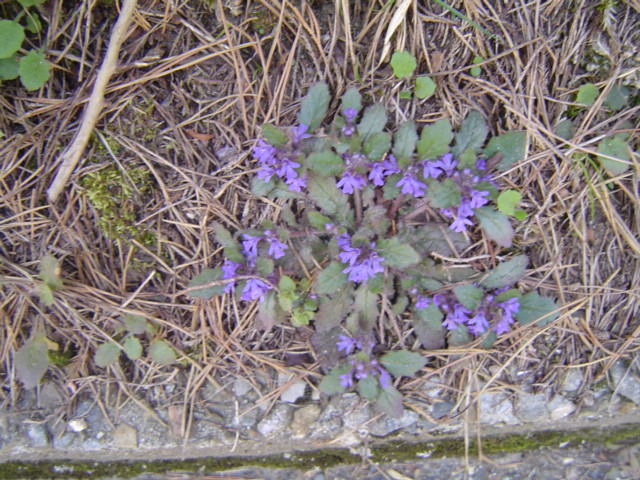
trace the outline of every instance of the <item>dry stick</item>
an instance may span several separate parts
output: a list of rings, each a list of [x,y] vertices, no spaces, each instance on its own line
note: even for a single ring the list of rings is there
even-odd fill
[[[83,120],[71,144],[60,156],[62,163],[52,183],[47,191],[47,195],[50,202],[55,202],[59,196],[80,159],[104,105],[104,94],[109,81],[116,68],[120,47],[127,34],[127,29],[131,21],[136,4],[136,0],[123,0],[122,8],[112,33],[107,52],[97,76],[92,93],[85,111]]]

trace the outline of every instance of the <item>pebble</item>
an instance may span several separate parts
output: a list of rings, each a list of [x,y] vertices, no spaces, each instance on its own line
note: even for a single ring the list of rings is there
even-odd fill
[[[549,411],[547,408],[547,395],[544,393],[531,394],[533,393],[524,393],[517,397],[516,396],[515,409],[515,415],[523,422],[528,423],[545,421],[549,419]]]
[[[582,385],[583,381],[583,376],[582,371],[578,369],[572,368],[567,371],[564,379],[562,383],[561,390],[566,393],[573,393],[578,391]]]
[[[313,423],[317,420],[321,413],[321,410],[319,406],[315,404],[309,404],[295,411],[293,415],[293,420],[291,426],[294,438],[302,438],[306,437]]]
[[[627,398],[637,405],[640,405],[640,384],[633,369],[629,369],[621,360],[615,363],[609,371],[613,381],[613,388],[616,393]]]
[[[43,424],[33,424],[28,427],[27,434],[31,442],[31,445],[36,448],[43,448],[49,446],[49,435],[46,426]]]
[[[67,432],[62,435],[54,437],[53,442],[53,447],[57,449],[66,449],[71,446],[71,445],[76,437],[72,432]]]
[[[405,410],[401,418],[397,419],[384,415],[374,422],[369,431],[373,435],[379,437],[384,437],[401,429],[406,428],[416,423],[419,419],[419,415],[412,410]]]
[[[87,429],[88,426],[86,420],[82,418],[74,418],[68,422],[68,427],[71,432],[78,433],[83,431]]]
[[[295,403],[299,400],[303,399],[304,397],[307,385],[304,381],[300,380],[292,384],[282,392],[280,397],[282,401],[290,403]]]
[[[286,404],[280,404],[276,406],[268,416],[258,423],[257,428],[258,432],[265,437],[270,437],[285,429],[289,425],[292,415],[292,411],[290,406]]]
[[[484,392],[480,394],[479,403],[480,424],[496,424],[501,423],[509,425],[513,425],[519,423],[517,418],[514,414],[514,407],[509,397],[506,393],[494,392]]]
[[[137,433],[136,429],[128,425],[124,424],[119,424],[112,432],[113,444],[116,448],[129,449],[134,449],[138,447]]]
[[[233,391],[236,397],[240,397],[244,396],[251,391],[253,387],[250,382],[243,378],[239,378],[234,381],[233,386]]]
[[[547,406],[548,410],[549,410],[552,421],[556,421],[566,417],[575,411],[576,407],[574,403],[560,395],[555,395],[550,401]]]

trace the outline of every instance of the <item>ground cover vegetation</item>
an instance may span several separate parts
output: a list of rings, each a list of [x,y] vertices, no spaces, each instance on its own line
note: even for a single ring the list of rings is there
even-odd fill
[[[101,402],[114,403],[101,387],[114,381],[125,396],[144,396],[146,386],[171,377],[181,385],[167,402],[180,402],[188,414],[202,384],[243,376],[255,382],[255,372],[292,371],[329,394],[352,388],[393,416],[408,407],[420,412],[433,400],[420,392],[421,381],[437,379],[459,406],[472,406],[481,388],[554,387],[569,367],[582,369],[583,389],[606,376],[607,367],[620,358],[633,359],[638,332],[638,147],[639,7],[633,1],[495,5],[491,2],[377,2],[295,3],[264,0],[239,4],[142,2],[138,7],[95,134],[60,201],[50,203],[44,194],[58,166],[57,154],[72,138],[102,55],[102,37],[115,20],[110,4],[79,2],[77,6],[25,4],[5,18],[0,35],[15,37],[7,62],[29,57],[16,33],[25,14],[40,21],[38,43],[52,76],[34,82],[3,74],[0,158],[2,304],[2,403],[16,406],[22,391],[46,381],[61,385],[70,403],[90,392]],[[280,394],[274,387],[260,401],[274,403]]]

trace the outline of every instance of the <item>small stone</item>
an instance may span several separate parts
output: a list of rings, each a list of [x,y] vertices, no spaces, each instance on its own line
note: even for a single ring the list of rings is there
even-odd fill
[[[315,404],[311,404],[294,411],[293,420],[291,427],[294,437],[295,438],[304,438],[308,433],[312,423],[316,421],[320,415],[321,411],[320,407]]]
[[[494,424],[503,423],[509,425],[520,423],[514,414],[514,407],[507,394],[498,392],[484,392],[480,394],[479,403],[480,424]]]
[[[242,427],[251,428],[256,425],[259,417],[259,409],[255,408],[247,408],[243,407],[243,411],[242,411],[237,415],[233,414],[233,419],[231,423],[231,427]]]
[[[288,426],[290,420],[292,415],[291,408],[289,405],[283,404],[278,404],[268,416],[258,423],[257,430],[265,437],[270,437],[278,433]]]
[[[252,390],[252,386],[250,382],[243,378],[239,378],[234,381],[233,386],[233,391],[236,397],[241,397],[245,395]]]
[[[425,394],[428,397],[436,399],[440,399],[442,397],[443,387],[439,376],[435,376],[424,382],[421,389]]]
[[[52,382],[47,382],[39,389],[38,402],[39,408],[48,409],[53,409],[63,403],[63,398],[58,389]]]
[[[452,413],[456,403],[453,401],[444,399],[446,400],[438,401],[433,405],[431,412],[431,416],[435,419],[440,419]]]
[[[81,432],[87,429],[88,427],[86,420],[82,418],[77,418],[70,420],[68,423],[69,430],[72,432],[77,433]]]
[[[344,413],[343,420],[344,427],[349,430],[354,430],[359,428],[371,419],[372,415],[371,408],[370,404],[366,403],[361,403],[356,405],[348,411]]]
[[[369,431],[373,435],[379,437],[384,437],[398,430],[409,427],[419,420],[419,415],[415,412],[411,410],[405,410],[401,418],[399,419],[392,418],[386,415],[378,419],[371,427]]]
[[[640,384],[633,370],[627,368],[623,362],[619,361],[612,366],[610,372],[613,382],[614,391],[618,394],[632,401],[637,405],[640,405]]]
[[[49,446],[49,435],[46,426],[43,424],[34,424],[29,427],[27,431],[27,435],[31,441],[32,446],[36,448],[43,448]]]
[[[303,398],[305,394],[306,386],[307,386],[305,382],[300,379],[292,384],[282,392],[280,397],[282,401],[290,403],[294,403],[299,400]]]
[[[112,434],[113,440],[113,444],[116,448],[129,449],[134,449],[138,447],[137,436],[137,431],[132,427],[128,425],[124,424],[120,424],[113,430]]]
[[[582,385],[583,381],[583,376],[582,372],[578,369],[573,368],[568,370],[561,385],[561,390],[566,393],[573,393],[579,390]]]
[[[62,435],[53,439],[53,447],[57,449],[66,449],[71,446],[71,445],[76,437],[72,432],[67,432]]]
[[[534,394],[526,393],[517,397],[515,404],[515,414],[522,422],[541,422],[549,419],[549,412],[547,408],[547,396],[543,393]]]
[[[560,395],[555,395],[549,403],[547,407],[550,413],[552,421],[556,421],[568,416],[574,412],[576,408],[575,404]]]

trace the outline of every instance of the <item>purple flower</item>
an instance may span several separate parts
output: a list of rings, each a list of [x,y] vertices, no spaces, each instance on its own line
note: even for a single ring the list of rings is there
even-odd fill
[[[486,167],[486,160],[481,158],[478,158],[476,162],[476,169],[479,170],[484,170]]]
[[[457,160],[453,160],[452,153],[447,153],[441,157],[441,160],[439,161],[439,165],[443,172],[449,177],[453,174],[455,166],[458,164]]]
[[[356,109],[350,107],[343,109],[343,114],[345,118],[348,123],[352,123],[358,113]]]
[[[356,127],[352,125],[345,125],[341,128],[341,132],[343,135],[348,137],[354,134],[356,130]]]
[[[457,213],[458,216],[469,217],[473,217],[474,213],[471,207],[470,202],[467,198],[463,197],[458,208]]]
[[[445,322],[442,323],[447,329],[452,330],[456,328],[459,324],[466,323],[469,319],[468,315],[472,312],[460,304],[454,304],[454,311],[447,316]]]
[[[355,378],[359,380],[365,378],[367,378],[369,374],[367,367],[368,366],[363,363],[357,363],[355,369]]]
[[[467,323],[469,330],[473,335],[477,336],[485,332],[488,327],[489,327],[489,323],[485,316],[484,312],[480,311],[476,315],[469,319]]]
[[[258,140],[258,144],[254,147],[253,152],[254,157],[264,166],[272,165],[276,162],[276,158],[277,149],[271,145],[262,140]]]
[[[343,351],[346,355],[350,355],[354,350],[358,341],[354,338],[342,335],[339,335],[340,340],[337,344],[338,351]]]
[[[279,166],[275,172],[279,177],[288,179],[295,179],[298,175],[294,168],[300,167],[300,164],[289,159],[286,158],[281,161]]]
[[[488,203],[488,199],[484,197],[486,197],[489,195],[489,191],[482,191],[471,189],[471,197],[470,204],[471,208],[479,208]]]
[[[337,182],[337,187],[341,189],[343,194],[352,194],[355,189],[360,190],[366,185],[366,180],[359,174],[355,172],[351,169],[347,169],[343,175],[343,177]]]
[[[221,278],[225,280],[233,278],[237,276],[237,270],[241,265],[241,264],[226,259],[221,268],[223,273]],[[235,286],[235,280],[234,282],[230,282],[225,285],[224,290],[225,293],[231,293]]]
[[[442,161],[432,161],[426,160],[422,162],[423,169],[423,175],[425,179],[432,177],[431,178],[437,179],[439,175],[443,172],[442,165]]]
[[[424,196],[425,192],[426,186],[425,184],[417,180],[412,172],[406,172],[403,176],[396,184],[397,187],[403,186],[401,192],[404,194],[410,194],[417,198]]]
[[[397,173],[402,172],[399,168],[393,155],[389,155],[381,162],[374,162],[369,164],[371,170],[368,177],[372,181],[374,185],[379,186],[384,186],[384,177]]]
[[[247,301],[259,300],[262,301],[263,297],[266,292],[272,288],[270,285],[262,280],[254,278],[249,278],[242,292],[241,299]]]
[[[266,236],[265,238],[269,244],[268,251],[268,255],[270,255],[275,259],[280,258],[285,255],[284,250],[288,249],[287,245],[279,241],[278,237],[274,234],[273,234],[269,230],[265,231]]]
[[[354,265],[357,261],[361,253],[361,249],[353,247],[347,242],[345,245],[344,240],[338,243],[338,244],[343,251],[339,253],[339,255],[341,262],[346,263],[350,265]],[[344,237],[344,235],[340,237]]]
[[[245,255],[252,257],[258,257],[257,247],[260,240],[265,237],[259,236],[254,236],[246,234],[242,235],[245,240],[242,241],[242,243]]]
[[[458,233],[465,232],[467,226],[472,226],[473,222],[468,218],[463,216],[458,216],[450,226],[450,229],[453,230]]]
[[[348,267],[343,270],[343,273],[348,273],[349,275],[348,280],[358,283],[365,282],[370,278],[374,276],[378,273],[384,272],[384,268],[381,263],[385,259],[378,255],[375,251],[370,251],[369,256],[363,260],[360,264],[351,263]]]
[[[296,147],[297,146],[299,142],[303,139],[310,137],[310,136],[311,135],[307,134],[308,128],[308,126],[304,124],[301,124],[297,127],[292,128],[293,134],[293,143]]]
[[[415,306],[419,309],[423,309],[428,308],[428,307],[432,302],[432,300],[427,297],[421,296],[420,294],[417,299]]]
[[[293,191],[297,192],[301,192],[302,188],[306,188],[306,182],[307,178],[306,175],[304,175],[291,179],[287,179],[285,183],[288,185],[290,190]]]
[[[349,388],[353,386],[353,368],[346,373],[342,375],[339,376],[341,385],[346,388]]]
[[[378,368],[379,376],[379,381],[382,388],[385,389],[391,386],[392,382],[392,380],[391,376],[388,371],[380,367]]]

